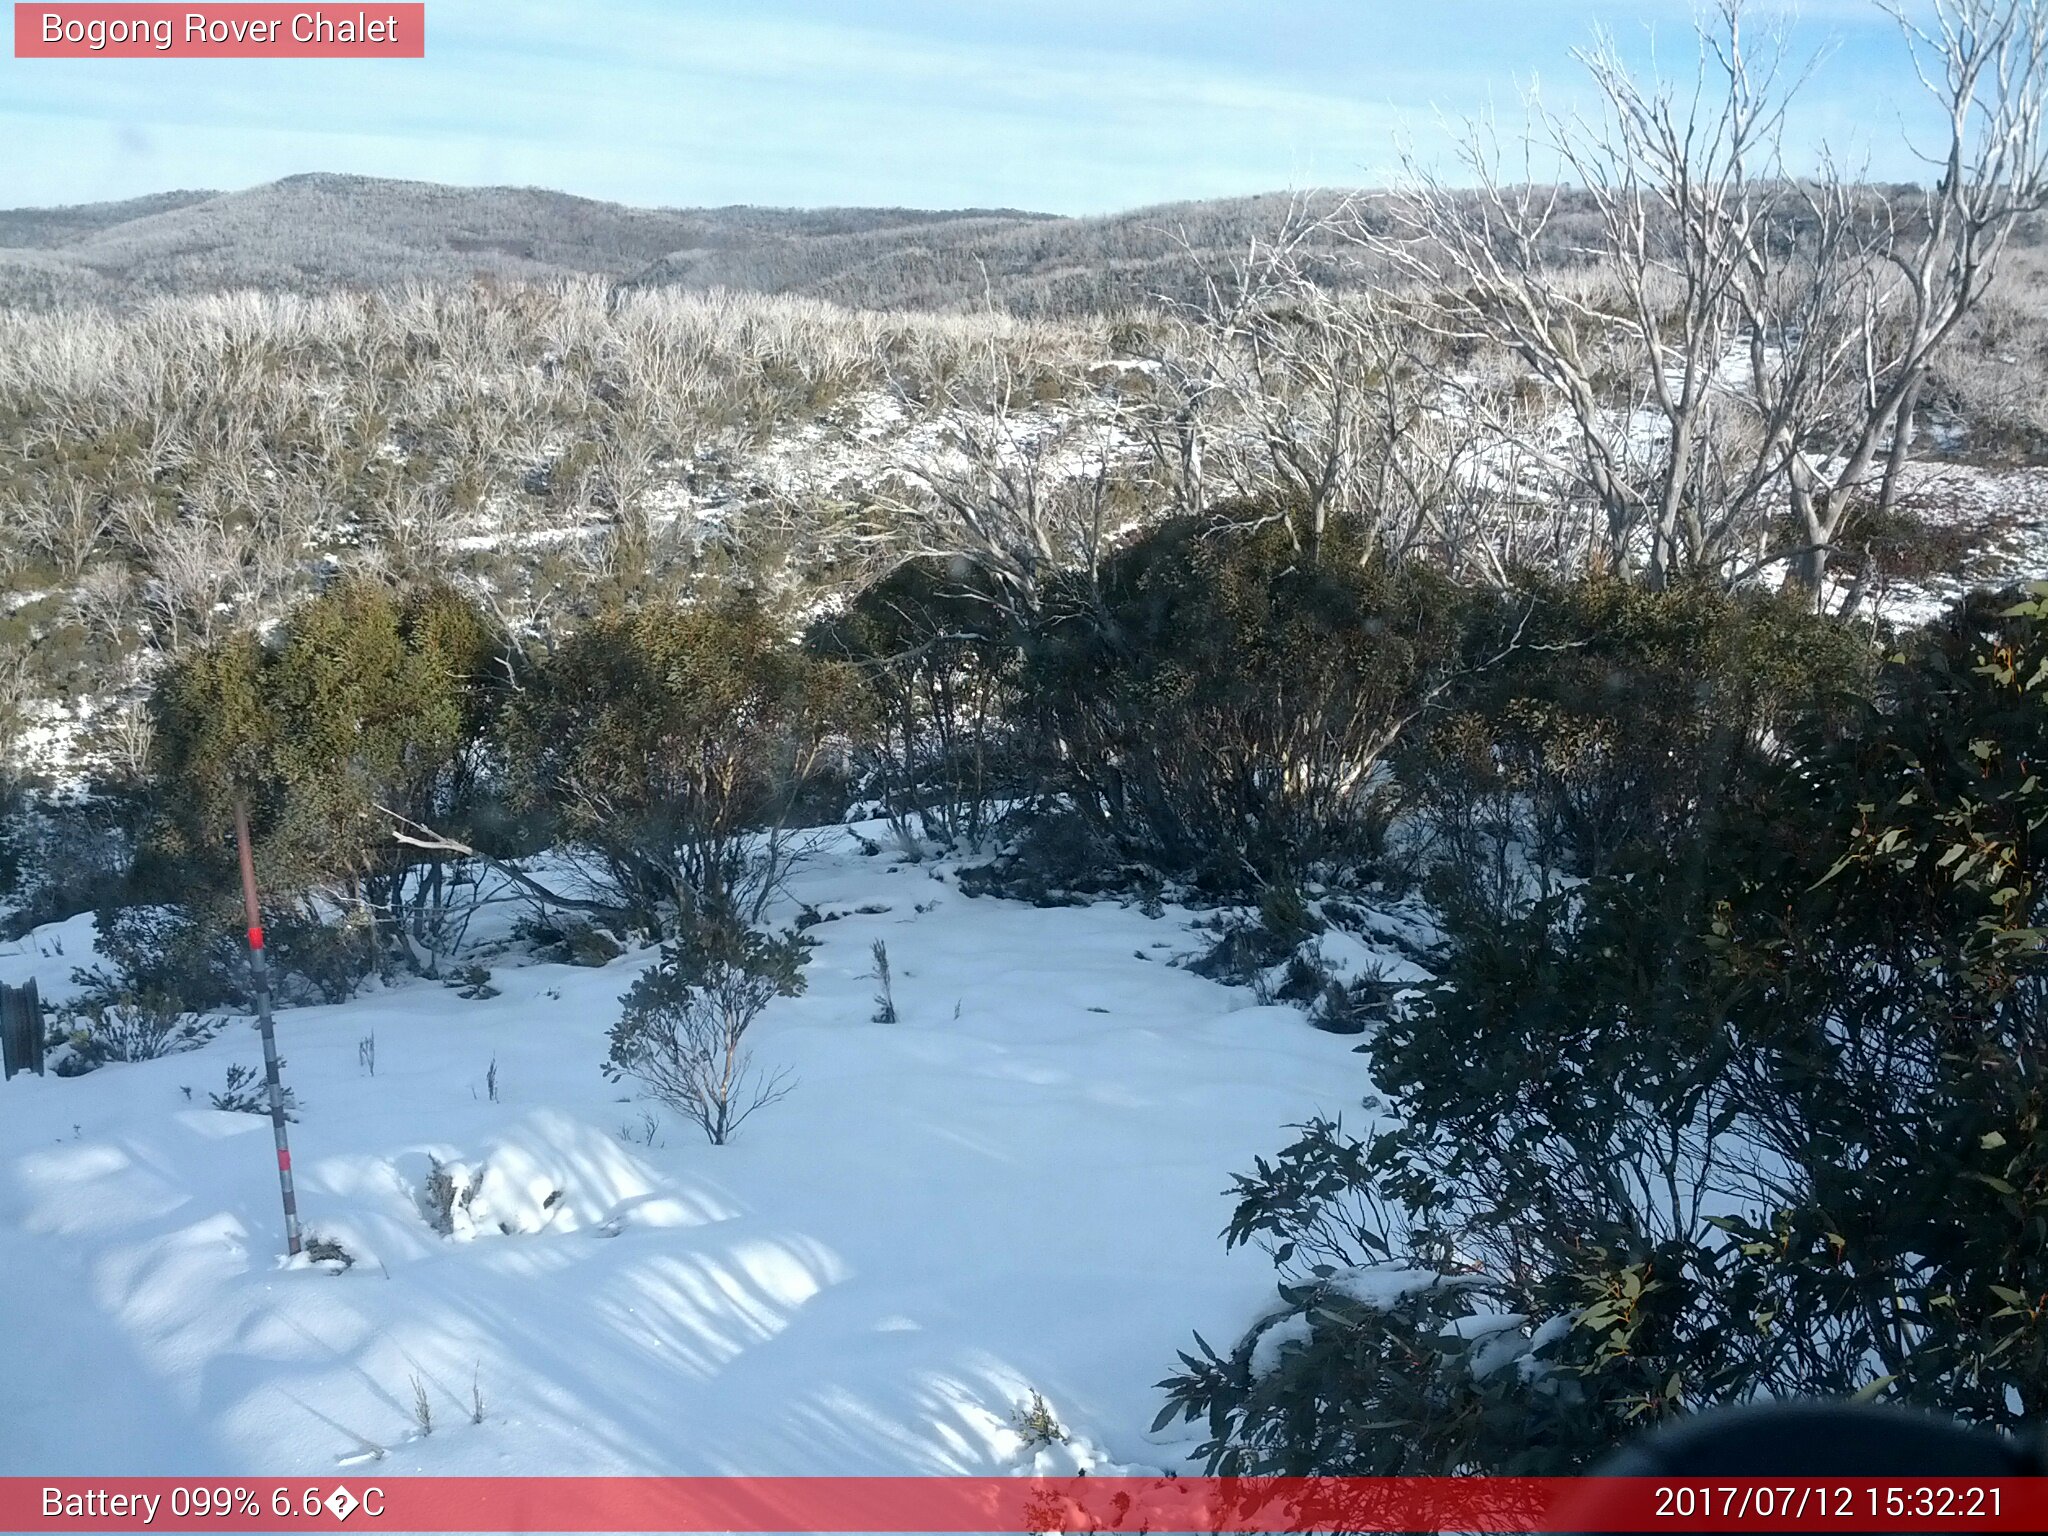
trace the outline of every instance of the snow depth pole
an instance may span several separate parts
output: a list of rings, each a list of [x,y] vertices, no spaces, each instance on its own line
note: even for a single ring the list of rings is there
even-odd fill
[[[234,805],[234,823],[259,1025],[265,1063],[269,1110],[273,1128],[289,1255],[296,1256],[301,1252],[302,1244],[286,1125],[280,1067],[275,1039],[268,976],[246,806],[239,798]]]

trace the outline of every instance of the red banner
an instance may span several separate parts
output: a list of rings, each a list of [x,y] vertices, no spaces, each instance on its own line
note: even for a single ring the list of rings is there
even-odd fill
[[[302,5],[251,3],[182,5],[151,3],[14,4],[14,53],[17,58],[424,58],[425,4],[382,4]]]
[[[372,1473],[325,1479],[0,1478],[0,1528],[12,1532],[58,1531],[707,1532],[1251,1532],[1452,1530],[1472,1532],[2048,1530],[2048,1479],[1575,1479],[1401,1478],[1384,1479],[1040,1478],[382,1478]]]

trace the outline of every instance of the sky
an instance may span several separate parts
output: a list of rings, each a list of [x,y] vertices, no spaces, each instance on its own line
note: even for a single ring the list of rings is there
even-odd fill
[[[1476,114],[1518,122],[1525,90],[1568,108],[1583,96],[1573,52],[1604,25],[1632,60],[1690,76],[1694,53],[1688,0],[742,0],[428,0],[424,60],[0,60],[0,207],[94,202],[177,188],[236,189],[311,170],[453,182],[542,186],[641,205],[1012,207],[1084,215],[1189,198],[1391,180],[1404,152],[1444,165],[1453,125]],[[1895,24],[1867,0],[1810,0],[1772,7],[1795,61],[1818,60],[1793,126],[1800,154],[1824,143],[1877,176],[1915,174],[1906,131],[1914,89]]]

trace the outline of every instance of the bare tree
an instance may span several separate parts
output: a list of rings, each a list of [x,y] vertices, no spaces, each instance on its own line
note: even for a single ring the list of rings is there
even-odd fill
[[[94,639],[118,654],[125,647],[138,610],[135,579],[122,565],[111,561],[100,561],[89,567],[71,587],[66,604],[70,617]]]
[[[1147,371],[1146,388],[1130,393],[1127,416],[1131,433],[1148,448],[1155,472],[1176,512],[1199,514],[1209,509],[1209,453],[1212,439],[1228,440],[1231,429],[1223,419],[1248,398],[1240,372],[1240,351],[1259,314],[1302,292],[1302,249],[1324,226],[1306,199],[1294,197],[1270,236],[1256,236],[1218,270],[1209,266],[1185,230],[1175,231],[1175,243],[1199,297],[1190,301],[1159,295],[1161,311],[1155,324],[1125,327],[1120,340]]]
[[[1920,392],[1939,351],[1982,299],[2000,265],[2020,220],[2048,206],[2048,136],[2044,136],[2044,109],[2048,109],[2048,12],[2038,0],[1929,0],[1930,22],[1921,25],[1903,5],[1883,4],[1901,28],[1920,84],[1943,125],[1935,148],[1923,156],[1937,174],[1902,231],[1881,249],[1896,277],[1881,297],[1890,328],[1867,323],[1862,334],[1868,351],[1862,417],[1842,437],[1829,461],[1806,453],[1794,457],[1790,492],[1807,542],[1799,574],[1808,585],[1819,586],[1831,550],[1856,504],[1868,499],[1871,475],[1880,477],[1876,503],[1887,510],[1896,500]]]
[[[147,525],[144,548],[150,574],[144,588],[145,606],[160,624],[159,647],[173,653],[188,643],[209,643],[219,629],[241,578],[246,550],[246,534],[231,534],[219,519],[196,515]]]
[[[1938,182],[1912,217],[1848,182],[1830,160],[1798,176],[1784,162],[1785,119],[1802,77],[1783,68],[1781,48],[1749,49],[1740,0],[1722,0],[1715,24],[1701,27],[1698,71],[1688,88],[1634,75],[1609,41],[1581,54],[1602,108],[1592,120],[1533,107],[1515,178],[1495,136],[1475,127],[1461,145],[1471,189],[1410,166],[1410,184],[1391,201],[1392,233],[1360,221],[1359,241],[1428,291],[1417,322],[1459,341],[1503,347],[1555,401],[1568,433],[1555,451],[1559,496],[1587,498],[1605,521],[1598,552],[1613,566],[1645,565],[1653,581],[1698,569],[1732,580],[1770,561],[1788,561],[1807,586],[1820,588],[1829,552],[1857,507],[1893,498],[1920,386],[1938,348],[1981,295],[2018,217],[2041,207],[2048,189],[2041,144],[2044,26],[2038,0],[1935,0],[1932,28],[1902,20],[1922,82],[1944,111],[1949,135]],[[1576,252],[1560,232],[1564,213],[1591,210],[1598,245]],[[1768,524],[1789,510],[1797,542],[1766,548]],[[1544,156],[1566,179],[1539,185],[1531,169]]]
[[[1503,474],[1526,410],[1487,379],[1450,366],[1440,340],[1415,323],[1411,306],[1388,283],[1385,262],[1361,263],[1344,238],[1369,217],[1358,199],[1306,194],[1291,198],[1276,229],[1221,266],[1184,239],[1184,260],[1195,270],[1193,301],[1161,300],[1161,314],[1119,335],[1144,377],[1118,390],[1123,432],[1145,448],[1168,507],[1199,514],[1224,495],[1268,508],[1313,559],[1333,518],[1365,534],[1364,547],[1396,559],[1428,553],[1464,575],[1502,582],[1520,533],[1512,503],[1525,474]]]
[[[12,500],[4,513],[26,548],[54,567],[66,582],[76,582],[100,548],[101,541],[117,520],[105,487],[68,475]]]
[[[1048,580],[1059,571],[1080,571],[1092,579],[1118,528],[1112,465],[1117,453],[1115,426],[1106,409],[1091,410],[1092,387],[1072,378],[1062,387],[1082,394],[1083,406],[1051,411],[1033,410],[1018,359],[997,341],[983,352],[981,377],[951,382],[934,406],[943,430],[935,446],[897,463],[890,487],[875,502],[883,523],[876,536],[896,554],[968,561],[982,572],[996,601],[1020,633],[1037,627]]]

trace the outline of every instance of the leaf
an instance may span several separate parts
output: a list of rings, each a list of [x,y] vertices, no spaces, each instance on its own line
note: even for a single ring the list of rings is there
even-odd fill
[[[1992,1131],[1984,1134],[1979,1141],[1979,1146],[1984,1150],[1996,1150],[2006,1145],[2006,1141],[2002,1134],[1996,1131]]]
[[[1868,1402],[1874,1400],[1899,1378],[1896,1374],[1888,1374],[1866,1384],[1851,1395],[1850,1402]]]

